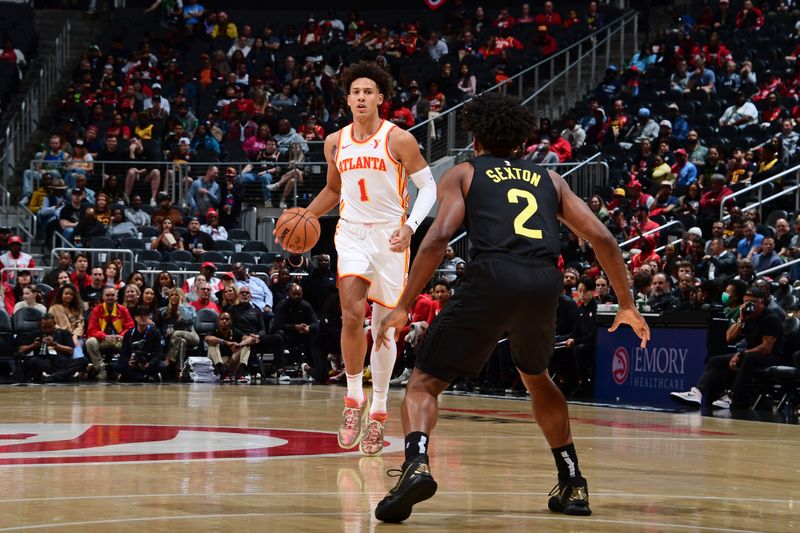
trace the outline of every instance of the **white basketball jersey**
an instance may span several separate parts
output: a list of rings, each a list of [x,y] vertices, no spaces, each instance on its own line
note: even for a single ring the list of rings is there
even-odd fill
[[[374,135],[361,142],[354,140],[352,133],[353,124],[342,128],[335,163],[339,171],[342,181],[339,213],[341,218],[350,222],[369,224],[378,224],[394,222],[401,223],[404,219],[409,200],[407,190],[407,174],[401,163],[394,159],[389,151],[388,144],[389,133],[396,125],[384,120]]]

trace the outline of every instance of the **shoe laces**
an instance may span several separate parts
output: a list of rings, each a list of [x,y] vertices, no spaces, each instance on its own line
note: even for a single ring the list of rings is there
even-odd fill
[[[377,442],[382,436],[382,432],[383,426],[379,421],[375,420],[371,420],[368,424],[367,435],[365,440],[369,442]]]
[[[345,428],[349,429],[353,429],[357,427],[360,416],[360,410],[356,408],[344,408],[344,420],[343,424]]]
[[[402,476],[404,470],[400,469],[390,469],[388,470],[387,471],[387,475],[390,477],[398,477]]]
[[[549,493],[548,496],[560,495],[561,489],[561,484],[557,483]]]

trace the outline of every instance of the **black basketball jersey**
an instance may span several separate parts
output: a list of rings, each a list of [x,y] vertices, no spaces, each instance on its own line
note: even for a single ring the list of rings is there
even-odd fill
[[[474,171],[471,185],[466,197],[466,224],[471,244],[470,255],[473,259],[484,253],[498,253],[546,261],[556,265],[560,253],[559,222],[557,218],[559,207],[558,193],[547,171],[541,166],[527,160],[498,158],[484,155],[471,160]]]

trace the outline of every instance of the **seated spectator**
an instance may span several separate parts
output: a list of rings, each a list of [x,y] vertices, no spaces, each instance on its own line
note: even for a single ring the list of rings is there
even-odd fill
[[[74,283],[82,283],[80,290],[81,300],[87,304],[90,309],[92,306],[92,302],[98,302],[103,300],[103,291],[105,287],[105,275],[102,267],[96,266],[91,269],[88,284],[86,284],[86,276],[84,276],[83,283],[78,276],[75,276]],[[83,259],[80,256],[76,262],[80,265]]]
[[[642,45],[641,49],[634,54],[630,62],[629,67],[636,66],[639,72],[645,72],[649,66],[655,64],[657,60],[657,55],[653,52],[652,43],[646,42]]]
[[[750,101],[744,93],[740,91],[736,96],[736,103],[725,110],[719,121],[720,127],[731,126],[741,130],[750,125],[758,124],[758,111],[754,104]]]
[[[657,138],[659,131],[659,125],[656,121],[652,119],[650,111],[648,108],[643,107],[639,109],[637,122],[635,126],[628,135],[625,140],[629,142],[640,143],[646,138],[652,141]]]
[[[39,223],[48,232],[48,236],[52,233],[51,229],[51,223],[57,220],[62,207],[66,204],[67,200],[65,197],[66,185],[62,179],[54,179],[48,190],[48,194],[42,201],[41,207],[37,211]]]
[[[749,395],[748,386],[756,370],[786,363],[783,354],[783,329],[781,320],[776,314],[766,312],[766,293],[754,287],[747,290],[744,297],[744,303],[740,306],[738,316],[726,332],[726,340],[730,345],[738,341],[736,354],[712,356],[708,359],[703,374],[695,387],[686,392],[673,392],[670,396],[677,400],[690,403],[701,407],[703,414],[710,414],[713,407],[724,408],[749,407]],[[730,393],[726,395],[725,391],[730,385]]]
[[[288,159],[287,169],[278,182],[268,185],[267,189],[270,191],[276,191],[283,187],[279,208],[284,209],[287,207],[286,200],[290,194],[294,194],[297,184],[303,185],[305,169],[302,164],[305,159],[305,153],[299,143],[292,143],[289,150],[285,155]]]
[[[744,233],[744,237],[737,243],[737,248],[738,258],[741,259],[746,258],[751,259],[753,255],[759,253],[764,236],[761,234],[756,232],[756,225],[751,221],[747,221],[744,225],[743,229]]]
[[[782,265],[783,261],[775,250],[775,240],[771,237],[767,236],[762,239],[761,246],[761,251],[752,256],[752,261],[755,272],[759,273],[765,270]]]
[[[618,76],[618,68],[614,65],[609,65],[604,72],[604,77],[594,89],[592,94],[597,98],[602,98],[608,101],[615,98],[621,87],[621,82]],[[585,124],[584,127],[588,127]]]
[[[88,365],[88,361],[85,357],[73,358],[74,347],[72,337],[68,331],[56,327],[54,317],[50,314],[44,314],[41,319],[39,336],[30,344],[21,346],[18,353],[32,353],[33,355],[26,363],[27,379],[34,379],[46,383],[51,381],[62,382],[76,380]]]
[[[239,304],[238,295],[238,290],[232,273],[228,272],[223,275],[222,283],[221,281],[222,287],[216,294],[217,301],[220,308],[223,312],[228,311],[233,306]]]
[[[148,381],[148,377],[161,381],[160,375],[166,368],[163,351],[163,340],[158,330],[153,323],[151,311],[145,307],[141,306],[134,309],[135,325],[126,331],[122,338],[120,356],[113,368],[120,376],[121,380],[128,381]]]
[[[157,227],[161,225],[163,220],[167,219],[171,220],[172,226],[183,226],[183,216],[178,208],[172,206],[172,200],[169,194],[163,192],[158,194],[157,200],[158,202],[158,206],[151,218],[151,224]]]
[[[667,310],[683,312],[697,310],[699,309],[698,295],[698,291],[695,285],[696,282],[694,277],[690,275],[685,275],[680,277],[673,305]]]
[[[781,132],[777,135],[781,141],[783,149],[783,153],[782,162],[787,168],[791,166],[793,161],[795,161],[797,153],[798,141],[800,141],[800,135],[793,128],[793,123],[792,119],[784,118],[781,123]]]
[[[210,234],[202,231],[198,219],[195,217],[190,220],[187,226],[188,230],[184,235],[182,239],[182,249],[190,251],[196,260],[205,252],[211,250],[215,250],[214,242]]]
[[[710,190],[702,194],[699,203],[700,210],[699,213],[706,222],[715,220],[719,218],[720,206],[725,198],[733,194],[733,191],[725,185],[725,176],[721,174],[715,174],[711,176],[710,185]]]
[[[659,191],[654,198],[653,208],[650,214],[653,216],[660,215],[670,218],[672,211],[678,206],[678,199],[673,194],[673,182],[666,180],[661,182]]]
[[[156,161],[156,155],[144,150],[143,139],[137,136],[131,139],[129,147],[129,159],[133,162],[135,166],[129,168],[125,180],[125,193],[126,197],[130,197],[135,183],[140,182],[150,183],[151,197],[150,203],[154,208],[157,204],[157,198],[161,176],[160,170],[156,167],[137,163],[146,163]]]
[[[202,214],[219,205],[220,199],[220,187],[216,181],[219,174],[219,169],[215,166],[210,166],[202,178],[193,182],[188,193],[188,204],[190,211],[194,216],[199,218]]]
[[[752,262],[750,259],[745,258],[738,261],[737,274],[734,278],[734,280],[742,281],[749,285],[754,281],[755,281],[756,277]]]
[[[686,61],[682,59],[678,61],[675,67],[675,71],[670,78],[670,89],[673,93],[677,93],[679,96],[690,92],[689,85],[690,73],[689,73]]]
[[[285,340],[285,349],[302,353],[302,362],[313,364],[311,347],[313,338],[319,327],[319,321],[311,305],[303,299],[303,291],[299,284],[292,283],[289,290],[289,297],[277,306],[275,312],[275,329],[282,332]]]
[[[136,285],[131,284],[127,286],[121,291],[118,290],[118,293],[123,294],[121,303],[128,309],[133,309],[141,304],[141,289]]]
[[[640,253],[633,256],[630,263],[631,272],[635,275],[638,273],[641,266],[650,261],[654,261],[660,264],[661,260],[660,256],[654,251],[655,247],[655,240],[652,235],[648,235],[639,239],[637,245],[640,249]]]
[[[266,283],[259,278],[249,274],[242,263],[233,263],[232,272],[236,280],[236,285],[238,290],[247,285],[250,289],[250,303],[265,313],[265,320],[271,318],[271,313],[273,309],[273,295]]]
[[[234,330],[242,336],[243,341],[249,337],[248,344],[259,347],[274,354],[276,369],[281,373],[283,366],[283,338],[279,335],[268,335],[264,319],[263,311],[251,302],[252,294],[250,286],[239,285],[239,304],[234,306],[230,309]]]
[[[735,23],[737,29],[756,31],[761,29],[764,24],[764,18],[760,9],[754,6],[752,0],[744,0],[742,7],[737,13]]]
[[[207,282],[203,282],[196,285],[199,298],[191,302],[190,305],[197,311],[204,309],[210,309],[217,313],[221,313],[221,310],[217,304],[211,300],[211,294],[212,290],[211,285]]]
[[[243,336],[232,327],[232,317],[230,313],[224,312],[219,315],[217,328],[204,339],[207,346],[207,353],[214,367],[214,374],[219,376],[222,381],[228,376],[232,381],[236,379],[241,365],[247,366],[250,354],[250,346],[258,342],[254,335]]]
[[[137,228],[131,221],[126,219],[123,209],[118,207],[113,210],[111,222],[108,228],[108,236],[115,240],[118,244],[123,238],[135,238],[138,234]]]
[[[561,137],[567,140],[570,144],[572,146],[573,152],[582,146],[583,146],[586,140],[586,133],[573,115],[567,115],[564,119],[564,128],[561,133]]]
[[[557,153],[551,150],[550,139],[548,136],[542,136],[539,143],[536,147],[534,151],[531,152],[529,159],[536,164],[545,165],[554,165],[560,162],[559,158]]]
[[[589,30],[593,32],[598,30],[605,26],[603,14],[599,11],[598,2],[594,1],[589,1],[587,14],[585,17],[586,24]]]
[[[251,161],[255,161],[258,153],[266,147],[266,143],[271,137],[269,127],[265,124],[261,124],[258,128],[255,135],[247,138],[243,144],[242,147]]]
[[[21,237],[14,235],[8,238],[8,251],[0,256],[0,268],[17,269],[30,269],[36,266],[34,258],[30,255],[21,251],[23,241]],[[2,281],[8,282],[14,280],[16,272],[12,270],[3,272]]]
[[[107,379],[106,367],[100,352],[104,349],[110,349],[121,350],[123,342],[123,335],[133,327],[134,323],[128,310],[124,306],[117,304],[117,290],[112,287],[106,287],[103,291],[103,303],[94,307],[89,316],[87,336],[85,350],[92,367],[91,371],[96,373],[98,380],[103,381]]]
[[[781,147],[780,143],[776,146],[771,143],[766,143],[761,150],[761,157],[753,177],[754,182],[760,182],[768,179],[784,171],[785,168],[781,160],[779,151]],[[776,184],[780,185],[783,179],[778,179]]]
[[[60,135],[52,135],[49,140],[48,147],[45,151],[36,153],[34,157],[35,163],[35,170],[31,169],[27,169],[23,171],[22,193],[23,198],[29,198],[33,191],[34,182],[39,180],[43,177],[43,172],[47,172],[55,179],[61,178],[65,171],[66,163],[69,159],[69,154],[62,150],[62,140]]]
[[[55,296],[51,305],[48,311],[53,317],[57,328],[67,331],[71,334],[74,348],[79,355],[83,354],[82,346],[85,329],[84,309],[78,289],[74,285],[66,284],[58,287],[55,291]]]
[[[166,361],[167,365],[177,365],[178,380],[186,378],[185,359],[186,351],[198,345],[200,339],[193,326],[196,313],[195,308],[186,302],[183,291],[176,286],[169,290],[167,304],[160,312],[159,326],[163,337],[167,345]]]
[[[539,48],[542,57],[547,57],[557,52],[558,50],[558,46],[556,40],[548,32],[548,27],[545,25],[538,25],[536,33],[531,41],[531,45]]]
[[[57,281],[61,272],[66,272],[68,279],[73,270],[73,262],[71,253],[67,251],[63,251],[58,253],[58,264],[53,267],[44,277],[42,281],[52,287],[58,286]]]
[[[217,211],[213,209],[209,209],[205,214],[206,224],[200,225],[200,231],[209,235],[210,235],[213,241],[226,240],[228,239],[227,229],[219,224],[219,215]]]
[[[222,156],[222,149],[218,140],[213,133],[212,128],[210,128],[210,124],[206,122],[198,125],[193,138],[189,146],[190,150],[196,154],[196,152],[205,150],[207,154],[212,154],[217,157]]]
[[[732,158],[728,161],[727,168],[727,181],[729,185],[749,185],[756,170],[756,165],[751,161],[747,161],[745,151],[740,147],[734,147],[732,154]]]
[[[696,60],[694,71],[690,74],[687,88],[691,91],[697,91],[705,94],[708,102],[711,95],[716,94],[716,85],[715,87],[716,78],[714,72],[705,66],[705,60],[701,57]]]
[[[671,290],[669,277],[665,274],[660,272],[652,275],[652,291],[647,303],[650,307],[651,312],[660,313],[672,310],[678,303]]]
[[[22,289],[22,300],[18,301],[14,306],[12,315],[16,313],[21,309],[28,308],[33,308],[39,311],[43,314],[47,312],[46,307],[41,303],[42,295],[40,291],[35,286],[27,286]]]
[[[275,95],[271,98],[270,103],[273,107],[279,110],[286,108],[292,108],[298,105],[299,99],[297,95],[293,93],[292,85],[287,83],[283,85],[281,92]]]
[[[172,221],[170,218],[164,218],[160,224],[160,234],[150,242],[150,249],[159,251],[166,256],[170,251],[184,249],[183,241],[178,233],[174,229]]]
[[[193,290],[196,297],[196,289],[192,289],[196,283],[200,281],[204,282],[206,281],[211,285],[212,293],[220,287],[221,283],[219,279],[214,276],[217,267],[211,261],[205,261],[199,268],[199,274],[195,277],[191,277],[186,279],[183,284],[182,289],[186,297],[187,301],[192,301],[197,298],[192,298],[190,294]]]
[[[5,309],[9,316],[12,316],[14,312],[14,308],[17,302],[21,302],[23,299],[22,293],[24,288],[33,286],[32,283],[32,276],[30,270],[21,270],[17,272],[13,285],[7,281],[2,282],[2,286],[4,291],[4,297]]]
[[[82,219],[75,228],[72,237],[72,242],[78,247],[86,247],[88,248],[92,246],[92,240],[96,237],[103,237],[107,235],[107,229],[105,225],[100,222],[97,218],[93,207],[89,207],[84,210]]]
[[[93,168],[93,157],[88,153],[84,139],[76,140],[73,148],[73,152],[65,168],[64,179],[68,186],[72,187],[76,186],[77,175],[81,175],[86,176],[92,172]]]
[[[676,185],[679,190],[685,190],[692,184],[697,182],[697,168],[695,165],[688,161],[688,154],[682,147],[674,151],[676,162],[671,168],[671,173],[676,176]]]

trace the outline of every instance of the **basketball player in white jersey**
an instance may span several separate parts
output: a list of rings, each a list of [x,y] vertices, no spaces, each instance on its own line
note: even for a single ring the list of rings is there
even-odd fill
[[[338,260],[338,279],[343,321],[341,344],[347,378],[347,390],[342,420],[338,433],[340,447],[348,449],[359,446],[364,455],[377,455],[382,451],[389,382],[396,357],[396,344],[386,347],[373,343],[371,361],[373,391],[371,405],[362,389],[362,382],[366,344],[364,332],[365,306],[367,298],[373,302],[372,324],[379,324],[396,306],[405,286],[408,268],[408,251],[412,235],[427,215],[437,198],[435,181],[413,135],[380,118],[378,108],[391,94],[391,77],[375,63],[360,63],[349,68],[343,80],[354,123],[328,136],[324,148],[328,165],[326,186],[307,208],[319,217],[338,205],[340,218],[335,237]],[[409,177],[420,190],[410,215],[405,216],[408,205],[407,182]]]

